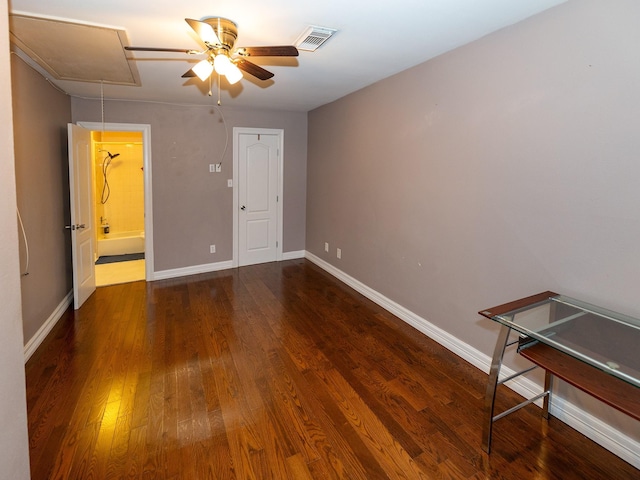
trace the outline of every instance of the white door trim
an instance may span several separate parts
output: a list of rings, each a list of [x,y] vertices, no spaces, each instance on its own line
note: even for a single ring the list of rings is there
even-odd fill
[[[152,169],[151,146],[151,126],[147,124],[114,123],[86,122],[82,121],[76,123],[82,127],[94,131],[129,131],[142,132],[143,140],[143,168],[144,190],[144,206],[145,246],[145,275],[146,281],[150,281],[154,280],[155,271],[154,266],[153,239],[153,213],[152,190]]]
[[[277,135],[279,140],[278,145],[279,152],[278,159],[278,185],[277,190],[278,194],[277,215],[277,242],[276,261],[282,261],[283,217],[283,207],[284,201],[283,194],[284,136],[284,129],[274,129],[243,127],[233,127],[233,176],[232,180],[233,190],[233,236],[232,267],[238,267],[239,263],[239,190],[238,186],[239,172],[239,137],[241,134],[268,135]]]

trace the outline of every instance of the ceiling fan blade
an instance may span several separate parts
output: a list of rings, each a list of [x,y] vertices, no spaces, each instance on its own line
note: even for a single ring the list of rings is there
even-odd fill
[[[203,53],[195,50],[185,49],[166,48],[148,47],[125,46],[124,49],[130,51],[137,51],[160,52],[171,52],[191,54]]]
[[[294,46],[255,46],[253,47],[241,47],[236,50],[236,54],[243,56],[298,56],[299,54],[298,49]]]
[[[182,78],[190,78],[195,77],[198,75],[192,70],[194,69],[190,69],[182,75]]]
[[[185,18],[185,20],[202,40],[207,46],[221,44],[221,42],[213,28],[208,24],[204,22],[197,20],[193,19]]]
[[[273,77],[274,75],[273,73],[245,59],[241,58],[242,59],[235,60],[234,62],[239,69],[243,71],[252,75],[261,80],[267,80]]]

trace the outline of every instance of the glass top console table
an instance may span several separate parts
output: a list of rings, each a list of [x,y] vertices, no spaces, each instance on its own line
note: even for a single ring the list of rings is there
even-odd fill
[[[553,377],[556,376],[640,421],[640,320],[548,291],[543,293],[484,310],[478,313],[502,325],[494,352],[485,399],[485,416],[482,443],[484,451],[490,452],[493,422],[539,399],[543,398],[543,417],[548,419],[549,399],[551,394]],[[545,369],[545,385],[542,393],[499,414],[494,414],[495,397],[498,386],[538,367]],[[505,350],[509,345],[517,345],[517,352],[535,365],[502,379],[500,371]],[[519,333],[516,340],[510,341],[512,331]]]

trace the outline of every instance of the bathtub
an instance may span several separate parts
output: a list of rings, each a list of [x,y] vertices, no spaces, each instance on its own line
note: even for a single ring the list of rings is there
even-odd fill
[[[143,253],[145,250],[145,240],[144,231],[133,231],[131,232],[123,232],[111,233],[104,235],[100,235],[97,242],[97,252],[99,257],[102,256],[119,255],[135,253]]]

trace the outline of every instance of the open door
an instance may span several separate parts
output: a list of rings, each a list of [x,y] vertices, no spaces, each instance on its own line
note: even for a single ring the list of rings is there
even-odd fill
[[[69,123],[68,126],[69,178],[70,189],[71,225],[66,226],[71,230],[73,274],[74,309],[79,309],[96,289],[93,240],[92,197],[91,153],[91,131]]]

